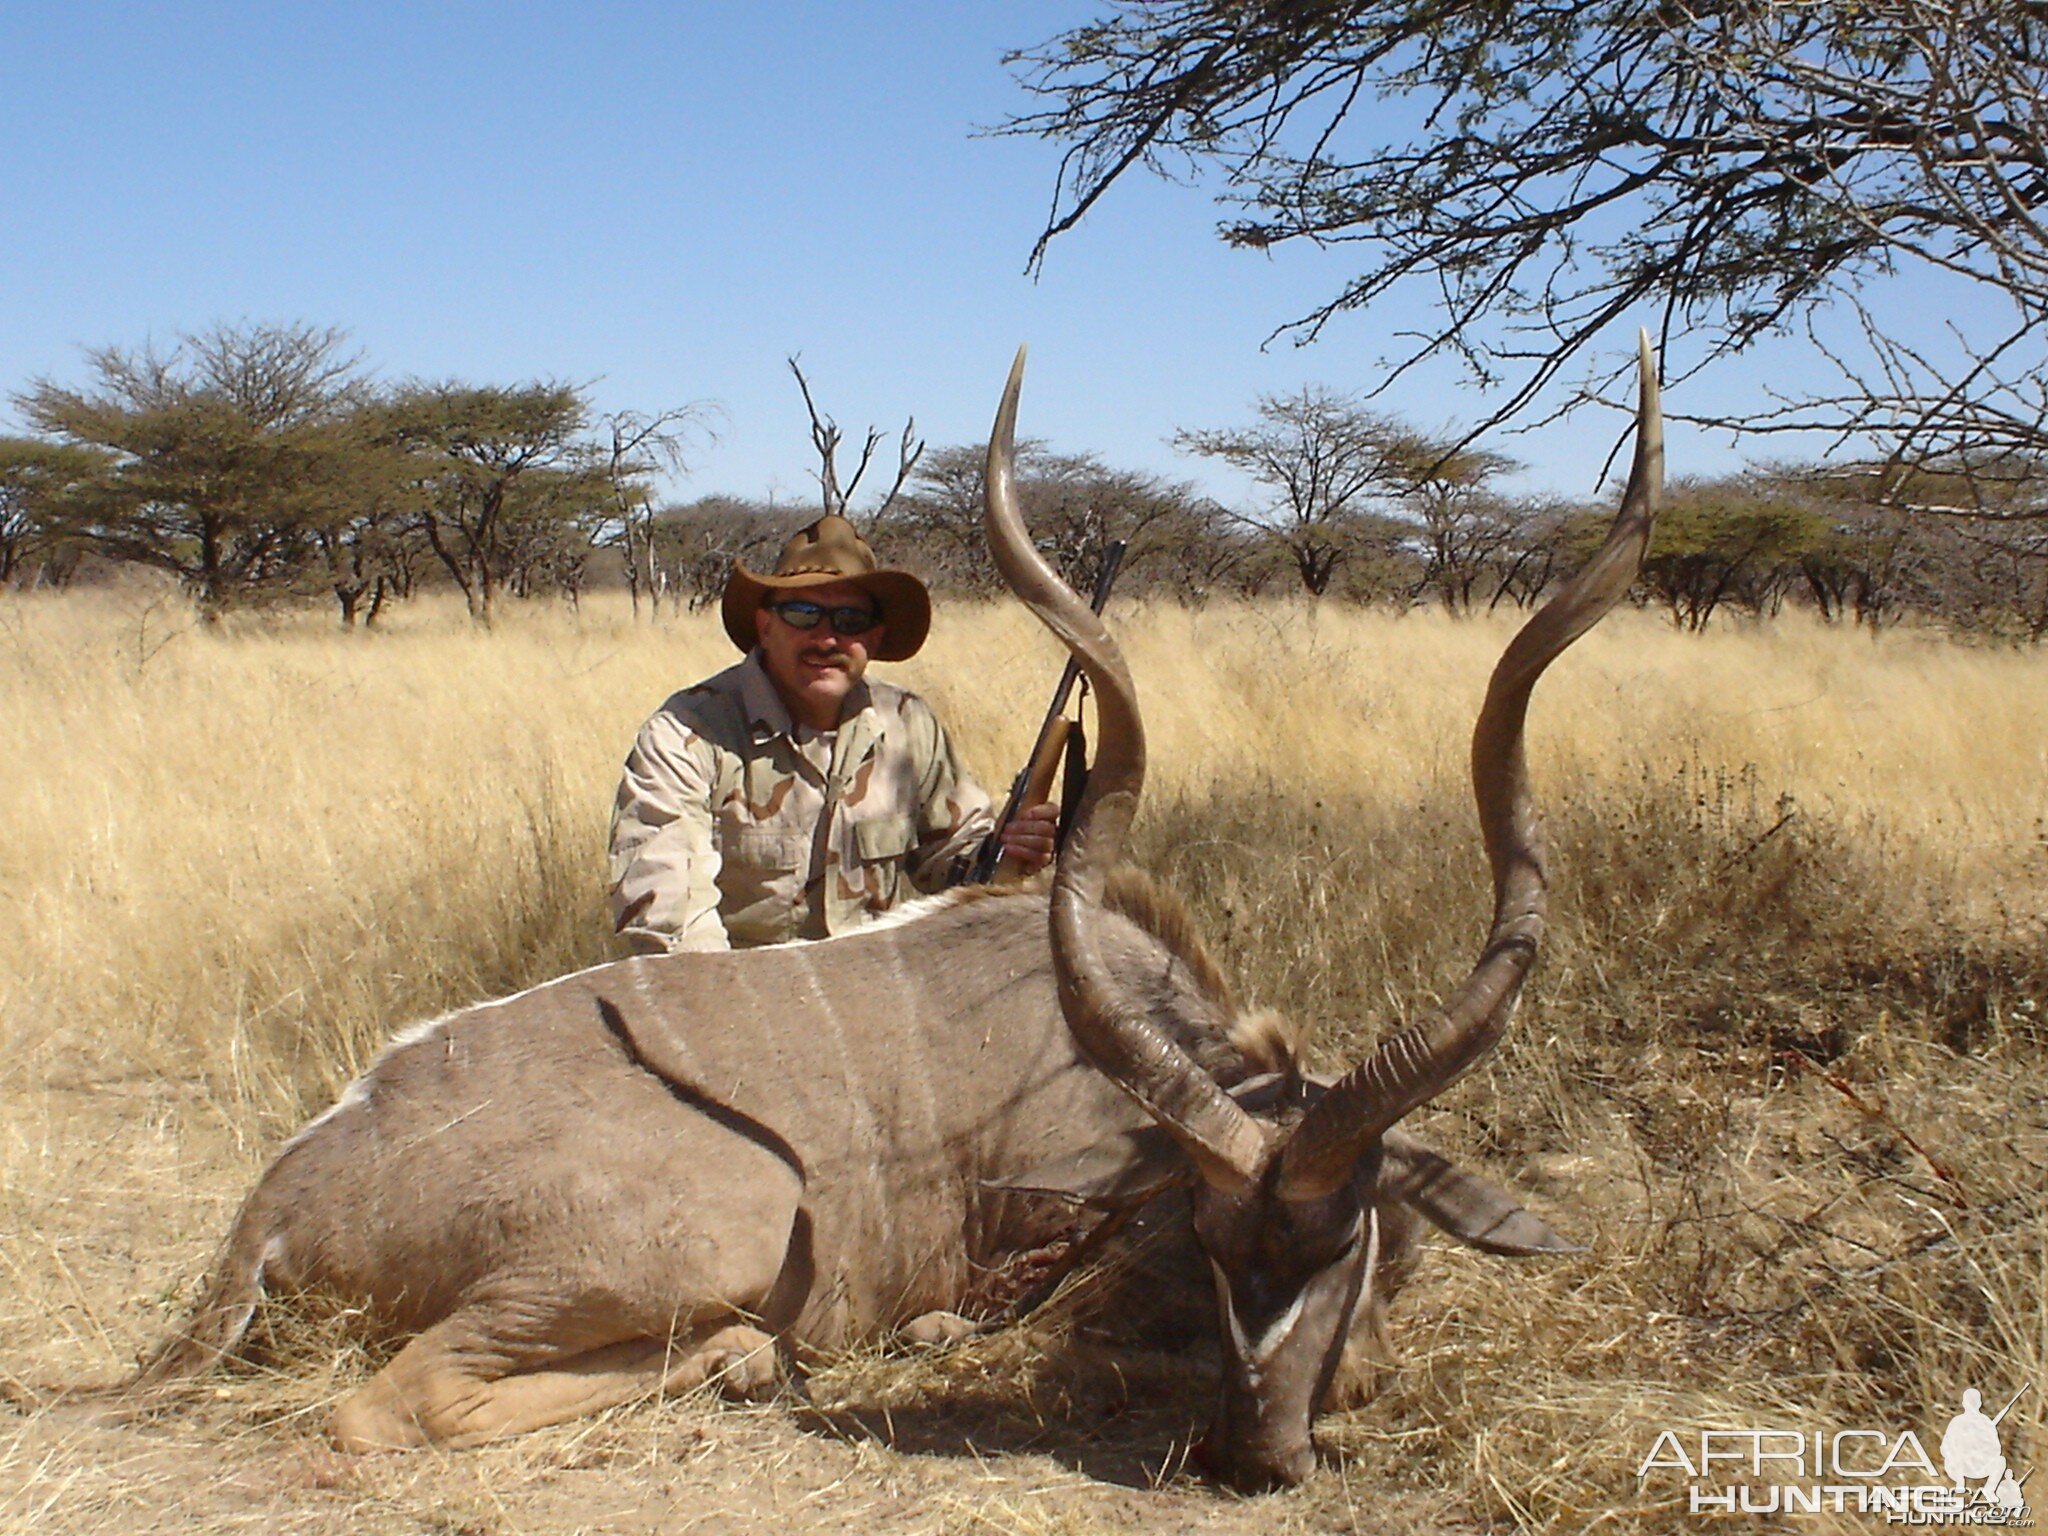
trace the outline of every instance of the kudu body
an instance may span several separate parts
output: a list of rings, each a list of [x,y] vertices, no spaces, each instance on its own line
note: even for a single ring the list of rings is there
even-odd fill
[[[1042,893],[956,898],[930,914],[825,942],[730,953],[624,959],[407,1031],[327,1111],[284,1145],[244,1205],[192,1319],[140,1373],[141,1386],[189,1374],[234,1347],[262,1290],[326,1292],[363,1308],[381,1332],[416,1335],[371,1383],[337,1409],[332,1433],[345,1449],[482,1441],[722,1373],[729,1388],[765,1386],[776,1366],[769,1339],[827,1351],[959,1306],[978,1268],[1042,1243],[1067,1221],[1043,1200],[991,1190],[986,1182],[1136,1127],[1142,1117],[1073,1051],[1053,994]],[[1107,943],[1147,981],[1159,1021],[1229,1079],[1244,1069],[1224,1036],[1231,1003],[1203,984],[1212,974],[1126,918],[1107,918]]]
[[[1542,872],[1520,764],[1520,711],[1536,673],[1614,600],[1639,555],[1657,454],[1646,354],[1644,423],[1630,495],[1602,556],[1527,628],[1502,661],[1474,742],[1475,774],[1498,897],[1495,927],[1479,966],[1437,1019],[1409,1028],[1335,1083],[1318,1083],[1254,1049],[1229,990],[1170,901],[1118,889],[1109,875],[1142,782],[1143,740],[1127,673],[1099,624],[1032,553],[1011,503],[1010,461],[1019,373],[1014,371],[990,446],[990,538],[1011,584],[1076,652],[1098,693],[1099,761],[1051,894],[953,895],[926,912],[818,944],[618,961],[406,1031],[332,1107],[284,1145],[244,1204],[191,1318],[138,1373],[136,1390],[198,1372],[235,1348],[264,1289],[327,1291],[411,1342],[334,1413],[330,1433],[343,1449],[474,1443],[711,1379],[743,1392],[771,1383],[777,1350],[831,1349],[959,1306],[978,1270],[1041,1242],[1068,1220],[1043,1194],[1098,1207],[1128,1206],[1188,1182],[1196,1237],[1215,1277],[1224,1371],[1209,1464],[1242,1487],[1299,1480],[1313,1460],[1308,1426],[1356,1321],[1372,1314],[1413,1239],[1414,1212],[1489,1252],[1535,1253],[1567,1247],[1507,1196],[1391,1128],[1497,1039],[1540,928]]]

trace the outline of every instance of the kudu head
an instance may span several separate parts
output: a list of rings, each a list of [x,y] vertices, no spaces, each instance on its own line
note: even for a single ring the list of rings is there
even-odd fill
[[[1025,353],[1019,349],[991,435],[986,474],[986,535],[1005,582],[1076,656],[1093,689],[1098,711],[1097,757],[1056,872],[1051,898],[1052,953],[1062,1009],[1079,1049],[1147,1112],[1157,1127],[1081,1160],[1004,1183],[1112,1205],[1141,1199],[1177,1178],[1190,1184],[1196,1237],[1213,1270],[1223,1365],[1220,1399],[1201,1455],[1216,1477],[1246,1491],[1299,1483],[1315,1464],[1311,1424],[1348,1338],[1354,1313],[1382,1258],[1383,1210],[1400,1200],[1474,1247],[1511,1255],[1572,1250],[1570,1245],[1488,1183],[1456,1169],[1394,1128],[1496,1048],[1541,938],[1545,907],[1545,852],[1524,766],[1523,727],[1530,692],[1544,669],[1622,597],[1644,556],[1662,475],[1662,432],[1648,337],[1641,342],[1639,419],[1632,471],[1621,508],[1599,552],[1513,638],[1496,666],[1472,737],[1472,781],[1495,894],[1493,924],[1474,968],[1440,1009],[1383,1038],[1367,1057],[1335,1080],[1308,1079],[1290,1070],[1225,1090],[1156,1026],[1106,959],[1100,917],[1108,874],[1123,849],[1143,783],[1146,744],[1131,677],[1115,640],[1035,550],[1019,515],[1013,476],[1015,421]]]

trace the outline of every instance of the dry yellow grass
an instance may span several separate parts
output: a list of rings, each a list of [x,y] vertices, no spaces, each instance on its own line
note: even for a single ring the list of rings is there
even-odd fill
[[[297,1053],[231,1056],[238,1094],[265,1114],[296,1115],[391,1020],[602,957],[598,858],[616,765],[638,721],[673,687],[725,662],[728,649],[709,615],[634,629],[618,604],[516,610],[494,635],[473,633],[450,604],[403,610],[389,635],[345,637],[313,613],[239,624],[224,638],[199,632],[176,605],[136,597],[9,601],[0,611],[0,713],[12,750],[0,798],[0,1037],[17,1072],[53,1043],[131,1054],[191,1045],[217,1075],[229,1042],[297,1036],[315,1071],[291,1093],[261,1079]],[[2011,893],[2048,873],[2048,669],[2039,653],[1964,650],[1918,634],[1869,639],[1801,624],[1688,638],[1645,615],[1621,614],[1587,640],[1539,700],[1532,753],[1551,797],[1629,780],[1647,764],[1699,763],[1888,841],[1904,878]],[[1122,624],[1148,701],[1155,804],[1207,790],[1414,805],[1460,780],[1467,722],[1508,624],[1275,607],[1148,611]],[[1057,654],[1027,615],[1002,607],[943,613],[933,645],[898,675],[937,701],[971,761],[996,785],[1025,746]]]
[[[1327,1426],[1342,1460],[1255,1525],[1348,1530],[1382,1487],[1423,1489],[1421,1508],[1557,1531],[1683,1525],[1632,1481],[1652,1424],[1740,1423],[1773,1412],[1915,1423],[1970,1382],[1994,1388],[2044,1380],[2042,936],[2048,869],[2048,656],[1797,624],[1681,637],[1650,616],[1622,613],[1594,634],[1538,693],[1531,751],[1560,843],[1557,939],[1508,1051],[1431,1118],[1430,1135],[1487,1162],[1594,1244],[1590,1258],[1537,1269],[1439,1250],[1398,1320],[1407,1360],[1373,1407]],[[615,768],[637,724],[668,691],[729,659],[710,615],[634,626],[618,602],[514,610],[487,636],[436,603],[400,611],[388,634],[344,637],[312,613],[242,620],[209,635],[174,603],[130,594],[0,602],[0,1377],[101,1377],[149,1337],[269,1146],[354,1072],[390,1026],[606,957],[600,857]],[[1155,767],[1139,854],[1188,893],[1235,970],[1339,1056],[1452,980],[1481,924],[1481,880],[1463,792],[1464,735],[1508,624],[1279,606],[1126,612],[1119,621],[1143,688]],[[992,788],[1022,752],[1059,658],[1028,616],[1005,607],[943,611],[926,656],[889,674],[929,694]],[[1062,1372],[1056,1325],[921,1369],[848,1361],[835,1392],[887,1412],[981,1386],[1028,1415],[1091,1397]],[[61,1450],[0,1429],[0,1532],[67,1511],[71,1529],[133,1529],[109,1450]],[[1123,1529],[1107,1513],[1012,1486],[938,1491],[931,1529]],[[299,1354],[291,1381],[234,1384],[275,1441],[350,1368],[338,1345]],[[753,1419],[663,1408],[659,1427],[715,1437]],[[1877,1118],[1781,1054],[1791,1049],[1887,1110]],[[1900,1131],[1959,1169],[1960,1204]],[[842,1474],[871,1493],[905,1474],[894,1462]],[[475,1529],[528,1528],[484,1500]],[[347,1528],[309,1507],[304,1529]],[[566,1433],[542,1456],[582,1455]]]

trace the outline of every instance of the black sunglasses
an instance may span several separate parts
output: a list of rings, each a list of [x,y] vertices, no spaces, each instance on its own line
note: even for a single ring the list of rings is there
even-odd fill
[[[868,633],[880,626],[882,619],[879,613],[867,607],[852,605],[828,607],[805,600],[792,600],[766,606],[786,623],[795,629],[810,630],[828,617],[835,633],[843,637],[853,637]]]

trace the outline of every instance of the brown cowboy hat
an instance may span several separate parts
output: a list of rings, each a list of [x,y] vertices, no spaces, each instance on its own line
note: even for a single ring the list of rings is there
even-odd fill
[[[736,560],[722,597],[722,617],[727,634],[743,652],[756,646],[755,614],[771,593],[789,592],[841,582],[856,584],[874,595],[885,628],[871,655],[877,661],[898,661],[914,655],[924,643],[930,624],[930,597],[921,580],[906,571],[878,567],[871,547],[845,518],[829,514],[796,533],[784,547],[771,575],[755,574]]]

